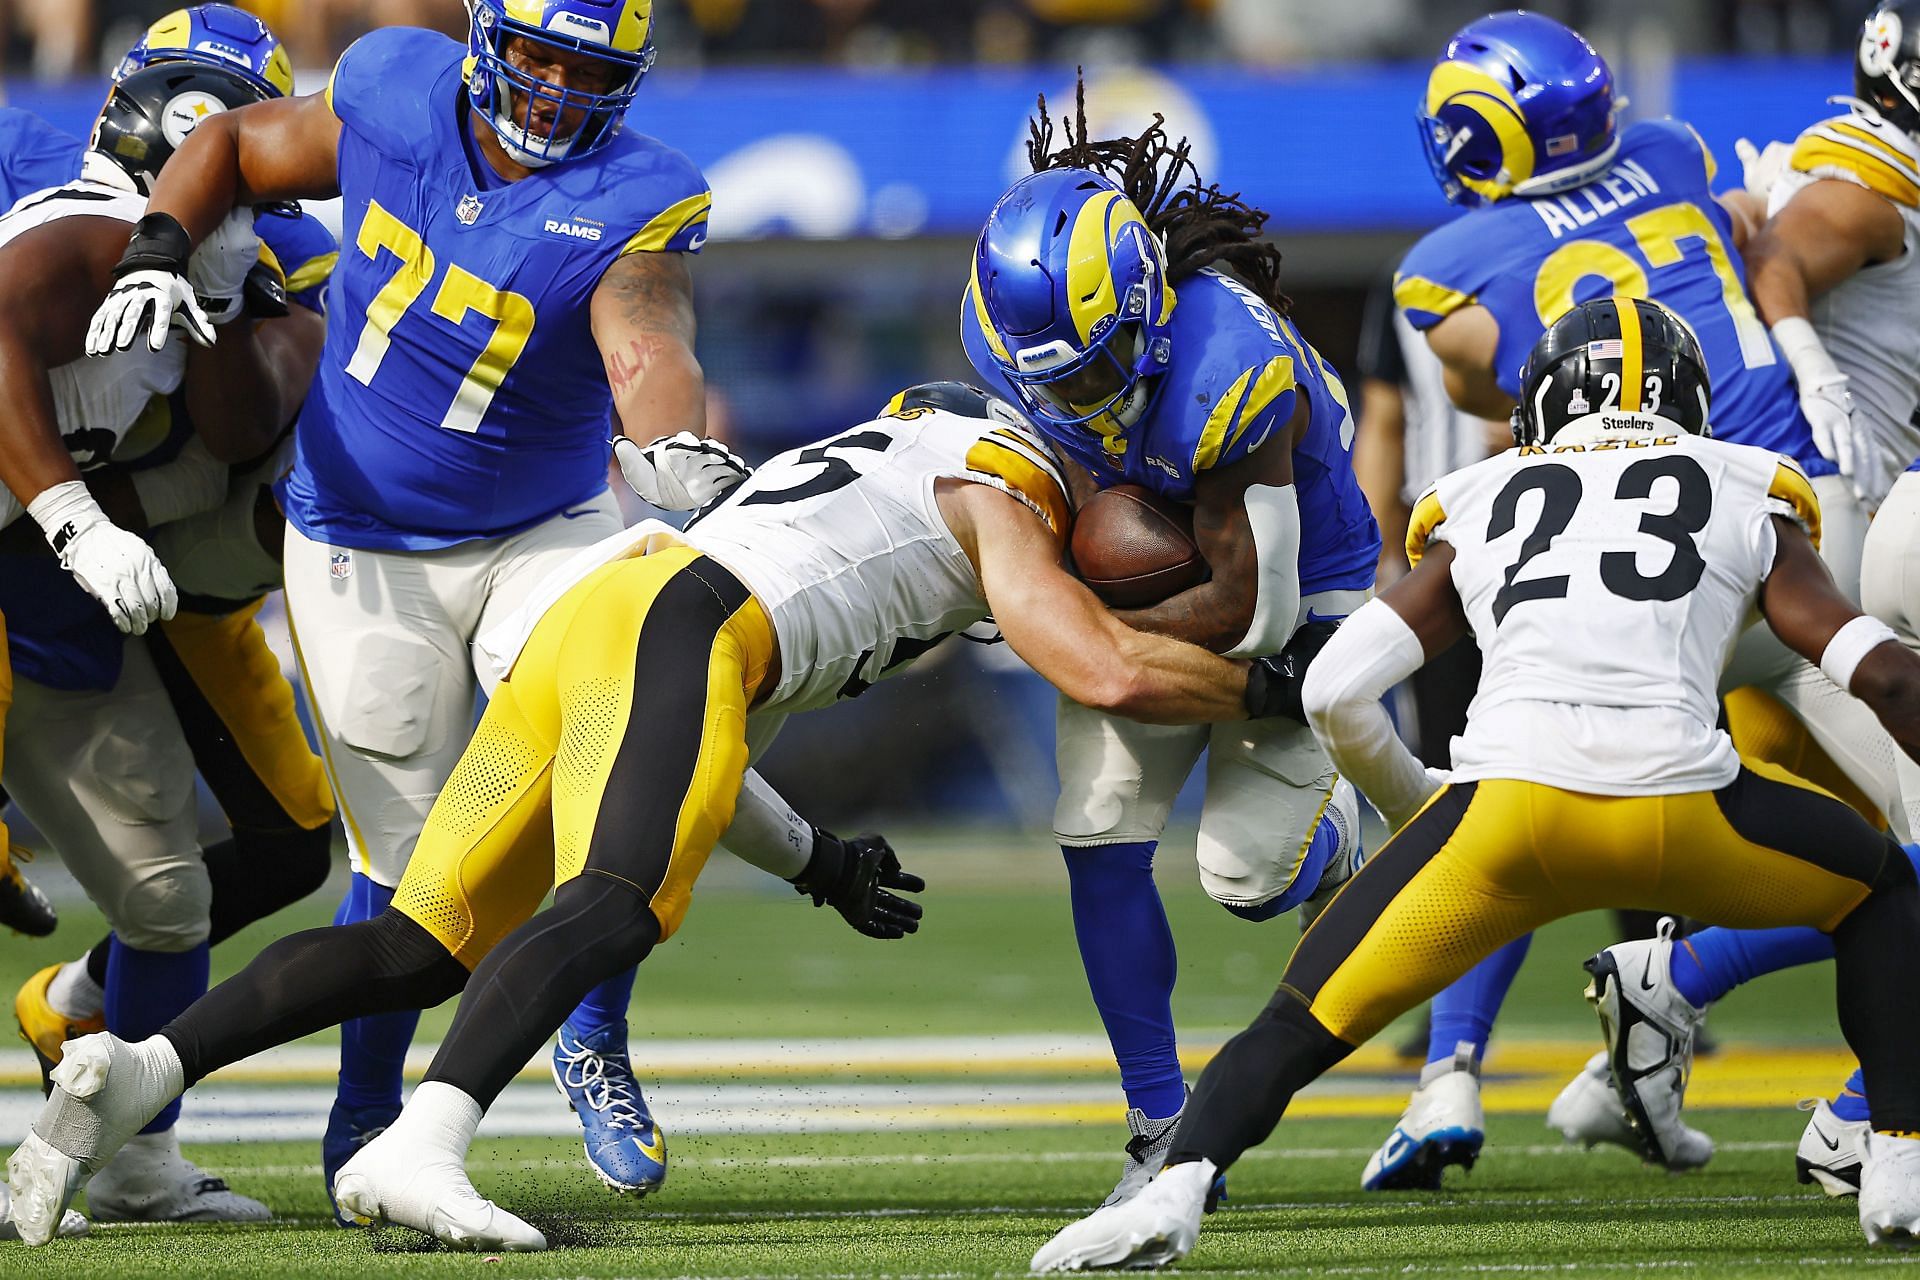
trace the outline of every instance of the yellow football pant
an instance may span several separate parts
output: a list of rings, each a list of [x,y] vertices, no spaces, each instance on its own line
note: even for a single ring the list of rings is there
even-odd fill
[[[539,621],[508,679],[501,682],[470,744],[435,804],[394,898],[394,908],[421,925],[470,969],[536,910],[550,888],[584,874],[624,881],[648,902],[665,940],[683,920],[693,883],[731,818],[746,768],[745,714],[775,658],[772,625],[757,599],[723,567],[690,548],[678,547],[602,567],[570,590]]]
[[[1496,948],[1559,917],[1599,907],[1659,910],[1737,929],[1809,925],[1829,932],[1867,897],[1887,858],[1905,855],[1839,801],[1770,765],[1753,765],[1720,791],[1644,797],[1608,797],[1576,793],[1522,781],[1488,780],[1445,787],[1341,889],[1293,955],[1280,988],[1304,1003],[1314,1019],[1347,1045],[1359,1045],[1400,1014],[1446,987]]]
[[[1873,826],[1885,828],[1887,819],[1817,742],[1796,715],[1771,694],[1753,685],[1730,691],[1723,700],[1727,729],[1743,761],[1772,764],[1825,790],[1860,812]]]

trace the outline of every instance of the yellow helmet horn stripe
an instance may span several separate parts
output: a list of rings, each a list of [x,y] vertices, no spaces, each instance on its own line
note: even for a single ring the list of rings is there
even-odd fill
[[[637,52],[645,47],[650,32],[652,0],[629,0],[613,35],[612,48],[622,52]]]
[[[1621,409],[1626,412],[1637,412],[1641,410],[1645,377],[1641,318],[1635,301],[1630,298],[1617,296],[1612,299],[1619,319],[1622,342],[1622,362]]]
[[[1430,77],[1427,98],[1427,114],[1436,117],[1444,106],[1451,104],[1466,108],[1485,121],[1501,145],[1502,171],[1495,179],[1479,179],[1456,175],[1463,184],[1488,200],[1497,200],[1511,194],[1514,187],[1532,177],[1538,160],[1519,105],[1510,88],[1483,70],[1462,63],[1444,62],[1436,65]]]
[[[970,303],[973,308],[977,324],[993,355],[1003,363],[1011,364],[1011,356],[1002,338],[995,329],[984,303],[984,294],[978,274],[978,260],[976,255],[971,278],[967,291],[967,300],[963,305]]]
[[[1070,310],[1081,344],[1089,341],[1094,324],[1118,311],[1118,303],[1107,251],[1131,212],[1132,220],[1141,220],[1130,204],[1116,217],[1111,216],[1115,205],[1124,199],[1118,192],[1102,192],[1083,206],[1076,217],[1069,237],[1066,285]]]
[[[166,14],[151,25],[146,33],[145,39],[149,52],[182,49],[187,48],[191,29],[191,18],[187,10],[183,8]]]

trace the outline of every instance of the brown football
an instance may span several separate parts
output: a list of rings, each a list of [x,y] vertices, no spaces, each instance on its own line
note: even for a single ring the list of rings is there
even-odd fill
[[[1141,486],[1126,484],[1100,491],[1081,506],[1074,519],[1070,553],[1079,576],[1103,602],[1118,609],[1150,606],[1208,580],[1211,571],[1192,537],[1192,508],[1166,502]]]

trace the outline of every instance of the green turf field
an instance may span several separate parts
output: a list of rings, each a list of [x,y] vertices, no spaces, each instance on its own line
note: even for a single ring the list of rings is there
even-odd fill
[[[1111,1066],[1088,1061],[830,1071],[802,1077],[840,1086],[1062,1081],[1113,1102],[921,1119],[948,1127],[781,1135],[678,1131],[665,1113],[675,1170],[665,1192],[641,1204],[613,1198],[581,1166],[577,1144],[558,1138],[481,1139],[473,1163],[477,1185],[548,1231],[556,1251],[495,1261],[442,1253],[401,1230],[351,1234],[326,1226],[315,1142],[223,1143],[191,1149],[204,1165],[272,1205],[282,1221],[262,1228],[110,1228],[33,1253],[0,1244],[0,1276],[356,1277],[931,1276],[1017,1275],[1050,1232],[1096,1202],[1119,1172],[1120,1104]],[[1778,976],[1723,1003],[1711,1020],[1727,1051],[1697,1068],[1694,1098],[1742,1104],[1743,1109],[1702,1109],[1692,1118],[1721,1143],[1715,1161],[1700,1173],[1670,1178],[1618,1152],[1574,1153],[1541,1126],[1543,1102],[1596,1039],[1577,961],[1608,938],[1602,917],[1570,920],[1543,934],[1519,980],[1489,1066],[1490,1145],[1479,1169],[1438,1196],[1362,1197],[1360,1166],[1388,1129],[1412,1077],[1377,1048],[1357,1055],[1345,1094],[1303,1101],[1270,1142],[1233,1171],[1231,1205],[1211,1221],[1184,1272],[1347,1276],[1478,1274],[1756,1276],[1870,1275],[1920,1258],[1865,1250],[1851,1201],[1830,1201],[1792,1181],[1792,1150],[1803,1125],[1794,1098],[1838,1083],[1830,965]],[[724,867],[702,888],[684,931],[645,965],[633,1015],[647,1035],[677,1039],[831,1037],[860,1042],[924,1036],[1088,1036],[1099,1032],[1073,950],[1057,853],[950,835],[898,842],[938,846],[924,864],[934,886],[925,933],[901,945],[859,940],[832,917]],[[1263,1004],[1297,935],[1290,921],[1255,926],[1225,916],[1193,886],[1190,860],[1168,855],[1162,880],[1183,956],[1179,1016],[1201,1053]],[[94,937],[99,921],[70,903],[54,944],[0,941],[0,982],[11,982]],[[795,1073],[767,1065],[711,1070],[718,1081],[792,1081]],[[216,954],[216,977],[240,963],[269,932],[257,929]],[[279,927],[322,923],[328,907],[316,902]],[[423,1021],[422,1039],[438,1039],[447,1009]]]

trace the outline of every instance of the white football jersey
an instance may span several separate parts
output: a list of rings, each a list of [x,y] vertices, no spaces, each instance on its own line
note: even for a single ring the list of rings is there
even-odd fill
[[[753,593],[769,615],[779,645],[779,685],[755,707],[755,714],[800,712],[856,695],[952,635],[985,619],[989,612],[972,564],[937,510],[935,482],[945,477],[983,483],[1007,493],[1033,510],[1063,542],[1071,511],[1065,483],[1051,449],[1024,424],[965,417],[931,409],[909,409],[874,420],[811,446],[779,455],[683,531],[650,521],[584,550],[541,587],[515,617],[479,639],[481,654],[501,677],[508,673],[539,617],[571,587],[602,564],[675,542],[694,546],[728,567]]]
[[[77,466],[83,471],[105,463],[145,412],[153,396],[170,394],[181,383],[186,359],[186,344],[176,339],[156,354],[141,340],[132,349],[97,359],[85,356],[49,371],[58,427]],[[0,248],[28,231],[63,218],[81,216],[114,218],[133,224],[145,213],[145,197],[110,186],[83,180],[23,197],[0,221]],[[0,485],[0,528],[11,523],[24,509],[17,497]]]
[[[1464,735],[1452,743],[1455,779],[1509,778],[1606,795],[1664,794],[1717,788],[1733,780],[1739,760],[1727,735],[1717,728],[1719,674],[1737,636],[1751,621],[1757,588],[1771,569],[1777,546],[1772,515],[1796,518],[1818,540],[1818,506],[1806,478],[1793,463],[1769,451],[1682,434],[1653,439],[1514,449],[1443,478],[1416,505],[1409,530],[1408,555],[1416,563],[1431,541],[1454,547],[1451,576],[1483,655],[1483,671]]]
[[[1884,499],[1894,480],[1920,455],[1920,432],[1911,421],[1920,401],[1920,360],[1913,355],[1920,342],[1920,142],[1867,109],[1857,107],[1852,113],[1810,126],[1796,141],[1789,164],[1769,193],[1769,215],[1776,213],[1801,189],[1823,179],[1847,181],[1879,194],[1900,214],[1904,225],[1903,251],[1897,259],[1863,268],[1811,303],[1810,320],[1836,364],[1848,377],[1855,423],[1872,445],[1871,452],[1856,463],[1856,477],[1874,504]]]

